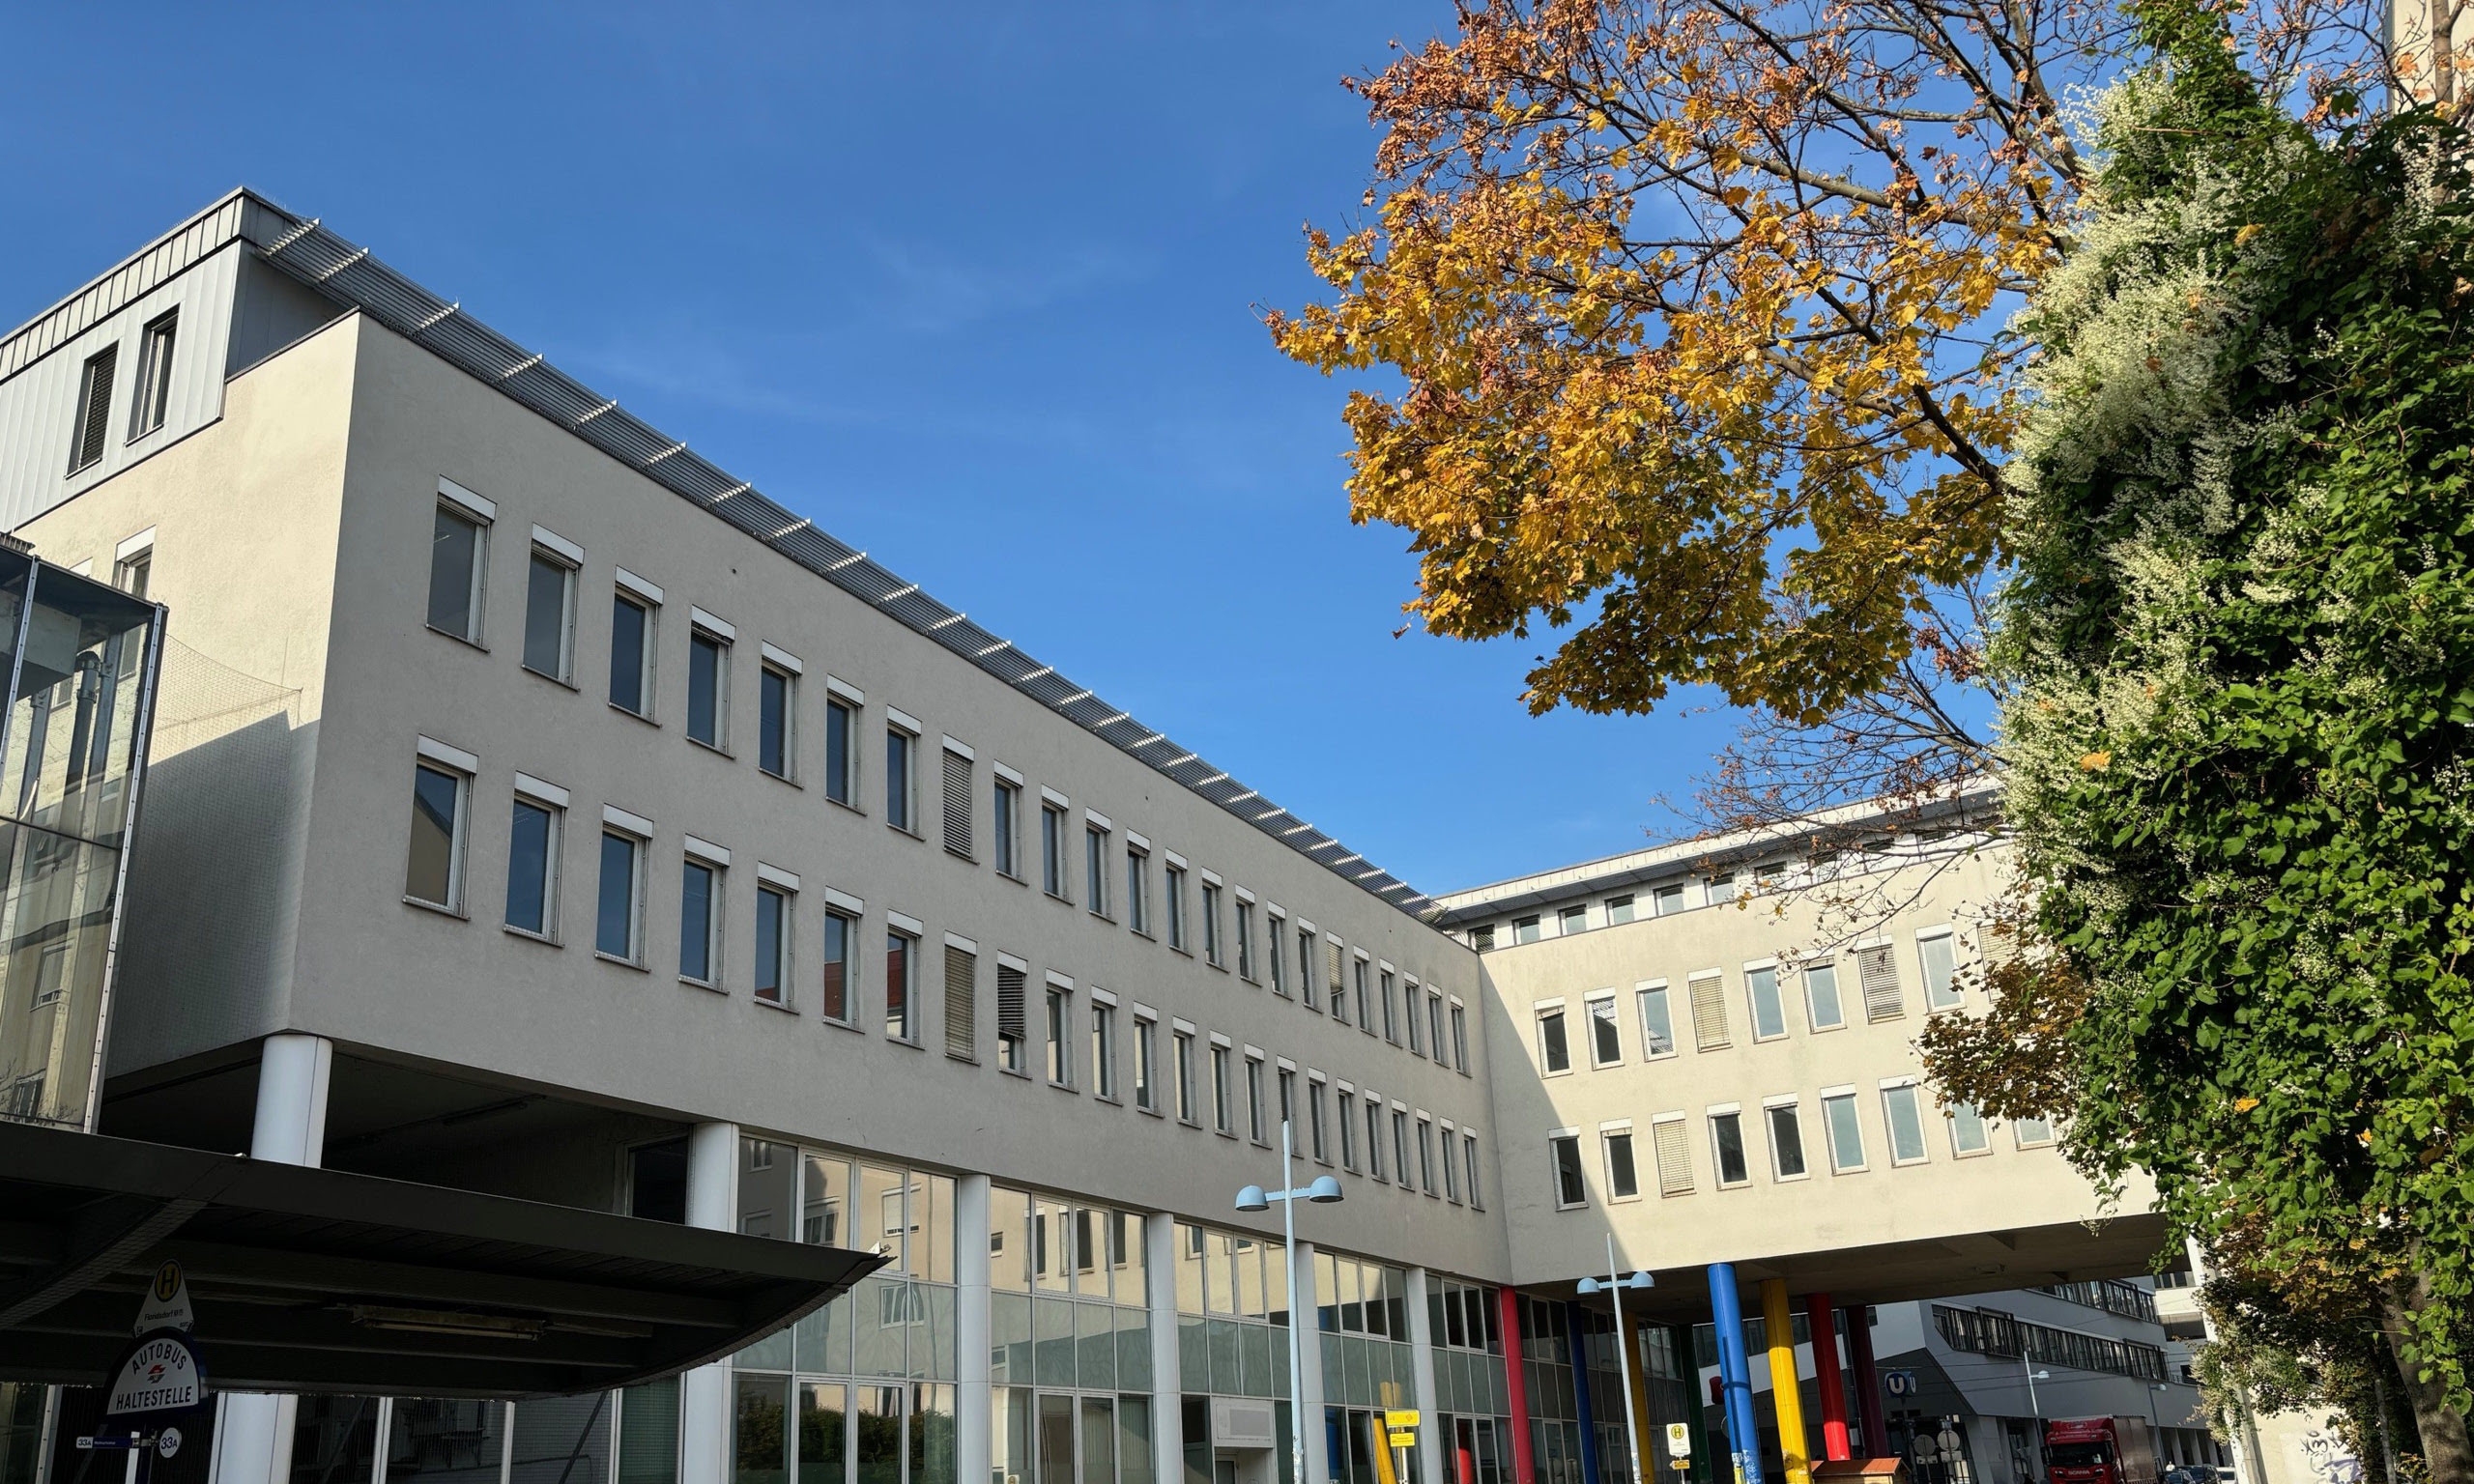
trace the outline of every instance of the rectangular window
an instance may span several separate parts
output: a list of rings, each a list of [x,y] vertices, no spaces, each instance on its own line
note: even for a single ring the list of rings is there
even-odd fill
[[[1765,1108],[1773,1162],[1773,1177],[1781,1181],[1801,1178],[1807,1173],[1801,1136],[1799,1111],[1797,1104],[1791,1102],[1771,1105]]]
[[[462,911],[463,866],[468,830],[470,777],[429,762],[417,764],[405,892],[408,899],[456,912]]]
[[[1463,1133],[1463,1143],[1468,1203],[1473,1210],[1483,1212],[1482,1191],[1478,1137],[1473,1133]]]
[[[1379,971],[1378,983],[1383,1035],[1386,1041],[1395,1045],[1400,1043],[1397,1008],[1397,982],[1393,971],[1386,969]]]
[[[1696,1035],[1696,1050],[1705,1051],[1727,1048],[1731,1043],[1721,975],[1716,972],[1693,975],[1687,983]]]
[[[1027,968],[1008,961],[1000,956],[996,972],[997,1036],[1000,1067],[1007,1071],[1027,1075],[1025,1049],[1028,1037],[1027,1020]]]
[[[1981,1114],[1971,1104],[1959,1103],[1949,1106],[1948,1119],[1954,1155],[1963,1156],[1986,1153],[1990,1150],[1989,1132]]]
[[[1442,1126],[1440,1158],[1445,1197],[1450,1204],[1458,1205],[1461,1199],[1454,1131],[1451,1124],[1447,1123]]]
[[[1001,874],[1019,879],[1021,873],[1019,853],[1018,834],[1021,786],[1001,777],[994,777],[992,794],[992,832],[995,870]]]
[[[1903,991],[1898,979],[1892,947],[1886,943],[1856,950],[1855,956],[1868,1021],[1876,1022],[1904,1016]]]
[[[1589,1000],[1587,1007],[1594,1067],[1606,1067],[1620,1064],[1623,1060],[1620,1043],[1620,1031],[1616,1002],[1612,994]]]
[[[1429,1054],[1440,1064],[1447,1054],[1446,1015],[1445,1002],[1441,994],[1429,991],[1427,1003],[1430,1036]]]
[[[1840,1173],[1858,1171],[1865,1167],[1865,1156],[1856,1097],[1853,1093],[1826,1094],[1821,1100],[1833,1172]]]
[[[1839,989],[1836,964],[1832,961],[1805,966],[1802,972],[1810,1024],[1815,1031],[1844,1026],[1844,1011]]]
[[[1783,1008],[1774,965],[1745,969],[1745,980],[1756,1041],[1775,1039],[1785,1035]]]
[[[118,346],[108,346],[88,358],[83,365],[67,472],[72,475],[100,462],[107,446],[107,430],[114,390]]]
[[[753,997],[778,1005],[788,1005],[788,987],[791,983],[791,901],[788,891],[766,884],[758,885],[757,899]]]
[[[1662,1198],[1690,1194],[1696,1186],[1691,1165],[1687,1122],[1681,1115],[1654,1121],[1652,1126],[1654,1149]]]
[[[1385,1180],[1383,1154],[1382,1110],[1379,1100],[1369,1097],[1365,1104],[1365,1129],[1367,1172],[1376,1182]]]
[[[178,312],[177,308],[155,318],[143,328],[129,436],[131,441],[159,429],[166,421],[177,333]]]
[[[1636,992],[1645,1060],[1673,1054],[1676,1050],[1667,985],[1660,982],[1641,986]]]
[[[692,630],[688,675],[687,735],[691,740],[721,751],[726,748],[730,642],[700,627]]]
[[[1301,1004],[1309,1011],[1320,1010],[1314,951],[1317,935],[1311,927],[1301,927],[1296,933],[1296,972],[1300,987]]]
[[[2055,1136],[2051,1122],[2041,1118],[2020,1118],[2013,1122],[2015,1139],[2020,1149],[2052,1145]]]
[[[1247,1115],[1249,1137],[1257,1144],[1267,1143],[1267,1112],[1265,1104],[1264,1065],[1259,1057],[1248,1057],[1245,1068]]]
[[[1542,1070],[1549,1074],[1569,1070],[1570,1064],[1564,1011],[1558,1008],[1538,1013],[1538,1022],[1540,1063]]]
[[[613,592],[613,622],[608,699],[611,705],[638,717],[649,716],[652,694],[652,660],[656,650],[654,642],[654,612],[652,606],[623,590]]]
[[[1469,942],[1475,952],[1482,953],[1491,952],[1495,946],[1495,926],[1490,924],[1474,927],[1469,930]]]
[[[1735,900],[1737,894],[1737,880],[1732,873],[1711,876],[1706,883],[1706,901],[1713,906],[1726,904]]]
[[[1061,806],[1044,803],[1042,810],[1042,886],[1046,895],[1065,900],[1064,885],[1067,870],[1066,812]]]
[[[1233,1095],[1229,1048],[1215,1044],[1210,1047],[1210,1066],[1215,1129],[1222,1133],[1233,1133]]]
[[[1395,1181],[1404,1188],[1409,1187],[1411,1179],[1409,1118],[1407,1113],[1395,1108],[1392,1114],[1392,1127],[1394,1159],[1393,1168]]]
[[[1091,913],[1105,918],[1109,916],[1108,900],[1109,840],[1110,832],[1097,825],[1086,823],[1085,835],[1086,854],[1086,902]]]
[[[1635,897],[1629,894],[1607,898],[1604,904],[1606,921],[1609,926],[1626,924],[1635,920]]]
[[[1321,1079],[1310,1079],[1308,1088],[1308,1118],[1310,1156],[1316,1162],[1330,1163],[1326,1099],[1327,1086]]]
[[[907,1042],[917,1041],[914,1008],[918,938],[898,928],[889,928],[886,941],[884,1032],[888,1038]]]
[[[1955,980],[1954,937],[1948,930],[1935,933],[1918,933],[1917,938],[1919,960],[1926,992],[1928,1010],[1937,1011],[1959,1008],[1965,1001]]]
[[[435,511],[427,616],[428,627],[470,642],[480,643],[486,540],[484,526],[474,518],[442,502]]]
[[[975,837],[972,816],[974,760],[949,742],[940,752],[942,791],[941,795],[940,821],[945,850],[961,859],[975,859]]]
[[[855,705],[838,696],[828,696],[825,708],[825,795],[833,802],[856,808],[858,796],[857,789],[855,734],[857,718]]]
[[[1684,886],[1679,882],[1661,886],[1654,889],[1651,894],[1654,911],[1651,915],[1661,917],[1672,915],[1685,910]]]
[[[1126,896],[1125,906],[1128,926],[1132,930],[1148,935],[1151,930],[1149,908],[1150,891],[1149,870],[1150,859],[1148,851],[1129,843],[1126,855]]]
[[[1558,1210],[1575,1209],[1587,1205],[1586,1192],[1577,1134],[1555,1134],[1548,1139]]]
[[[682,862],[680,908],[679,977],[690,982],[709,986],[720,984],[721,868],[691,856]]]
[[[886,817],[890,827],[913,834],[918,834],[916,760],[918,737],[903,728],[888,726],[886,737]]]
[[[1430,1119],[1421,1117],[1417,1121],[1417,1149],[1420,1187],[1428,1196],[1437,1194],[1433,1155],[1433,1126]]]
[[[1610,1200],[1634,1198],[1639,1194],[1631,1130],[1627,1129],[1601,1133],[1605,1153],[1607,1191]]]
[[[1222,887],[1205,880],[1200,891],[1200,911],[1204,956],[1211,965],[1224,967],[1224,947],[1222,937]]]
[[[1455,1003],[1451,1009],[1451,1013],[1454,1065],[1459,1071],[1467,1074],[1469,1068],[1468,1042],[1466,1032],[1466,1018],[1464,1007]]]
[[[1352,960],[1353,980],[1352,986],[1356,1001],[1356,1018],[1360,1029],[1370,1035],[1373,1031],[1374,1009],[1369,985],[1368,960],[1361,955]]]
[[[150,544],[119,558],[115,564],[113,585],[120,590],[143,601],[150,595],[153,548]]]
[[[851,998],[859,978],[855,958],[859,925],[855,918],[842,911],[828,911],[824,918],[820,982],[820,1012],[825,1019],[844,1024],[856,1023]]]
[[[1095,1093],[1101,1098],[1113,1100],[1118,1098],[1117,1058],[1114,1024],[1116,1013],[1113,1007],[1095,1000],[1090,1011],[1092,1031],[1091,1047]]]
[[[1071,1060],[1072,1029],[1070,992],[1052,983],[1046,991],[1047,1077],[1051,1086],[1066,1087],[1073,1086]]]
[[[1541,940],[1540,916],[1531,915],[1513,920],[1512,928],[1513,943],[1518,944],[1531,944]]]
[[[1194,1033],[1179,1030],[1172,1032],[1172,1051],[1177,1117],[1188,1124],[1199,1124],[1196,1078],[1194,1055]]]
[[[795,715],[796,676],[786,669],[767,664],[761,667],[758,761],[761,771],[788,781],[793,777],[795,754]]]
[[[1413,980],[1404,982],[1403,988],[1407,1042],[1407,1047],[1413,1055],[1424,1056],[1424,995]]]
[[[1341,1165],[1354,1173],[1360,1169],[1357,1148],[1356,1119],[1354,1099],[1347,1086],[1343,1084],[1339,1091],[1338,1106],[1340,1156]]]
[[[1349,1017],[1347,1010],[1347,995],[1344,974],[1342,947],[1338,938],[1327,938],[1324,943],[1331,1015],[1345,1024]]]
[[[976,980],[977,951],[948,938],[944,948],[945,990],[943,1018],[945,1052],[949,1058],[971,1063],[977,1060],[976,1030],[977,987]]]
[[[527,582],[527,605],[521,663],[525,668],[563,683],[572,682],[577,580],[577,567],[561,554],[535,546],[531,553]]]
[[[1165,870],[1165,897],[1168,945],[1182,951],[1188,949],[1188,928],[1186,905],[1186,869],[1171,863]]]
[[[1587,927],[1587,908],[1585,903],[1561,908],[1557,914],[1559,936],[1574,935],[1585,931]]]
[[[1234,932],[1238,974],[1244,981],[1254,982],[1256,975],[1252,950],[1253,938],[1253,905],[1240,898],[1234,905]]]
[[[644,957],[641,928],[644,888],[644,842],[637,837],[606,828],[602,834],[597,893],[595,951],[629,963],[641,963]]]
[[[1740,1113],[1729,1111],[1710,1114],[1709,1119],[1713,1144],[1717,1183],[1722,1187],[1738,1186],[1748,1183],[1748,1168]]]
[[[555,938],[558,930],[558,906],[562,812],[555,806],[519,795],[512,800],[505,922],[507,927],[544,938]]]
[[[1296,1101],[1296,1071],[1283,1067],[1277,1072],[1278,1115],[1283,1127],[1293,1126],[1297,1114]]]
[[[1157,1112],[1156,1059],[1156,1021],[1137,1016],[1135,1021],[1134,1064],[1133,1068],[1135,1102],[1139,1109]]]
[[[1924,1136],[1918,1087],[1911,1083],[1883,1088],[1882,1095],[1893,1163],[1900,1165],[1924,1161],[1928,1156]]]

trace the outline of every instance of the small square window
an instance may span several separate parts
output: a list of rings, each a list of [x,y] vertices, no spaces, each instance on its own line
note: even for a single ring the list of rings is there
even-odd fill
[[[1539,942],[1541,936],[1540,916],[1531,915],[1514,920],[1512,925],[1514,944],[1529,944]]]
[[[1629,894],[1607,898],[1604,905],[1606,922],[1610,926],[1625,924],[1635,920],[1635,897]]]
[[[1565,936],[1575,935],[1587,929],[1587,904],[1576,904],[1560,909],[1557,916],[1559,935]]]

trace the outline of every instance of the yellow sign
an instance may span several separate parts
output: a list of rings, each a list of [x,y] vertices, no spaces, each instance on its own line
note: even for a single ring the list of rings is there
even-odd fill
[[[1390,1410],[1385,1413],[1386,1427],[1393,1430],[1415,1429],[1421,1422],[1421,1413],[1415,1410]]]
[[[1669,1453],[1680,1460],[1689,1457],[1691,1450],[1690,1429],[1686,1423],[1671,1423],[1666,1426],[1666,1441]]]
[[[1390,1445],[1395,1448],[1408,1448],[1416,1445],[1416,1434],[1409,1432],[1396,1432],[1389,1434]]]

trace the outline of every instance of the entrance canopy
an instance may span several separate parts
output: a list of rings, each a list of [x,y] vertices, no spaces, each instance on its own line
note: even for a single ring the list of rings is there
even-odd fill
[[[0,1380],[95,1385],[126,1344],[151,1276],[166,1259],[183,1264],[194,1307],[196,1338],[215,1389],[502,1398],[577,1394],[651,1380],[722,1357],[806,1316],[886,1262],[881,1256],[172,1147],[0,1121]]]

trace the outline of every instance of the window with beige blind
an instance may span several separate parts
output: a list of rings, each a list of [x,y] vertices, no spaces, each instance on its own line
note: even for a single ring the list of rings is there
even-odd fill
[[[1688,987],[1694,1024],[1697,1050],[1704,1052],[1730,1047],[1731,1039],[1721,972],[1712,971],[1691,976]]]

